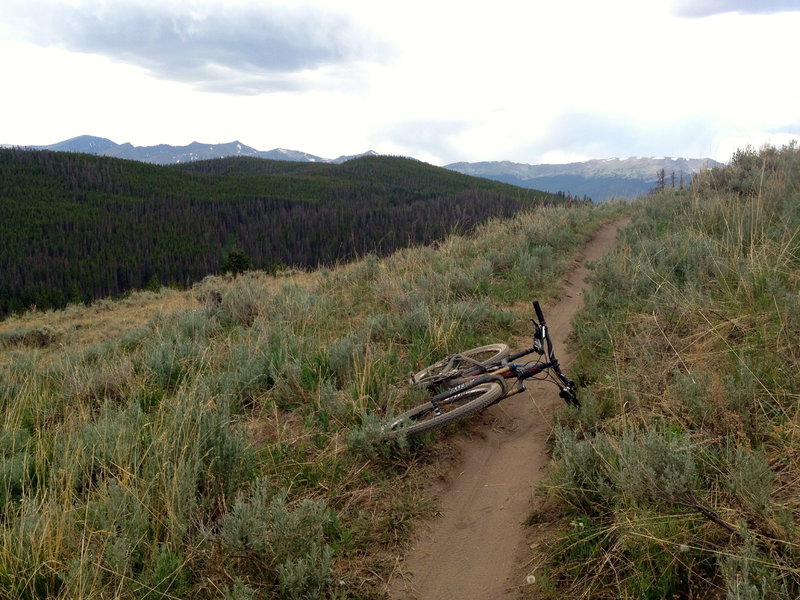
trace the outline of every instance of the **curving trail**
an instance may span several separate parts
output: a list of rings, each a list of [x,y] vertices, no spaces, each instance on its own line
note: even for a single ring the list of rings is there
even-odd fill
[[[535,487],[542,478],[549,458],[546,452],[546,441],[550,432],[553,413],[562,403],[554,386],[532,381],[526,382],[529,392],[515,396],[485,411],[482,418],[487,426],[481,429],[481,436],[459,441],[461,459],[438,498],[441,517],[423,526],[399,571],[388,584],[389,596],[396,600],[491,600],[515,598],[523,581],[518,565],[528,548],[523,524],[533,509]],[[580,253],[576,267],[567,275],[561,299],[557,304],[542,306],[558,356],[567,373],[572,357],[566,352],[565,339],[570,329],[570,321],[582,304],[588,271],[583,265],[586,260],[596,260],[615,246],[617,230],[628,222],[626,218],[603,225]],[[522,348],[530,343],[527,338],[518,342]]]

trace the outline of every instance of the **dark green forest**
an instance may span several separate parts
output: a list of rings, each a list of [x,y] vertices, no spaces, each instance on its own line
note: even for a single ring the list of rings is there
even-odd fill
[[[465,175],[403,157],[365,157],[340,164],[300,163],[248,158],[227,158],[174,166],[161,166],[92,155],[0,148],[0,248],[0,318],[35,306],[40,309],[61,308],[68,303],[115,296],[152,284],[185,286],[217,271],[234,248],[247,256],[254,268],[269,270],[284,266],[308,268],[344,261],[369,253],[384,255],[404,246],[432,243],[452,232],[462,233],[491,217],[508,217],[531,206],[571,201],[555,195]]]

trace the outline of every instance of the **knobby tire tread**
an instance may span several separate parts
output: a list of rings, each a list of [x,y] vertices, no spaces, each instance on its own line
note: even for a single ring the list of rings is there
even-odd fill
[[[462,394],[480,394],[466,403],[451,410],[445,410],[441,415],[434,415],[427,419],[420,421],[434,411],[434,405],[430,401],[409,410],[392,420],[389,425],[389,430],[392,435],[398,435],[404,432],[407,436],[416,435],[437,428],[442,427],[460,418],[482,409],[492,404],[504,395],[505,391],[503,384],[498,381],[490,381],[458,392],[439,404],[447,409],[447,401],[457,401]]]

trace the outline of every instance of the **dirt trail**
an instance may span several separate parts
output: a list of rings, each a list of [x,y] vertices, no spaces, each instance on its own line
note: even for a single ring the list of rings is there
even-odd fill
[[[389,583],[390,596],[397,600],[493,600],[517,597],[519,588],[523,583],[518,564],[528,549],[523,524],[533,509],[535,487],[542,478],[549,459],[545,451],[553,413],[563,402],[552,385],[528,381],[529,392],[515,396],[485,411],[482,417],[486,424],[482,437],[460,441],[461,460],[438,498],[441,516],[432,522],[424,525],[399,571]],[[579,263],[567,277],[562,298],[557,304],[542,306],[561,365],[568,366],[572,359],[566,351],[565,341],[573,315],[582,306],[587,270],[582,263],[600,257],[615,246],[617,229],[627,223],[624,219],[602,226],[584,248]],[[521,338],[520,348],[531,342]]]

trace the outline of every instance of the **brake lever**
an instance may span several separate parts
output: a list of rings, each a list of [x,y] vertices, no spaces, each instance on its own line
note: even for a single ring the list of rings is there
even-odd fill
[[[533,344],[532,346],[535,351],[540,355],[544,354],[544,346],[543,341],[545,336],[544,333],[544,327],[534,319],[530,319],[534,326]]]

